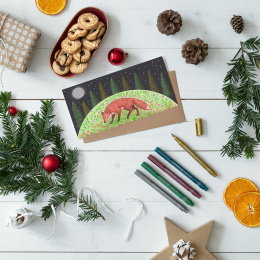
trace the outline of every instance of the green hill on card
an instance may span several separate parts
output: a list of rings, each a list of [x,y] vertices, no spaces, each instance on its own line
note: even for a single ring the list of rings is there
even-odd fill
[[[177,104],[171,99],[164,95],[152,91],[144,90],[129,90],[131,91],[126,91],[115,94],[105,99],[99,103],[88,113],[83,122],[81,126],[79,131],[78,138],[82,138],[100,132],[110,129],[117,126],[131,122],[172,108],[177,107]],[[144,110],[139,107],[139,114],[137,117],[137,111],[133,111],[128,120],[127,117],[129,111],[122,109],[121,113],[121,117],[119,122],[117,122],[118,117],[117,113],[112,124],[110,124],[111,120],[110,118],[105,124],[102,116],[102,112],[104,112],[107,106],[111,103],[122,98],[132,98],[140,100],[146,103],[150,108],[150,110]]]

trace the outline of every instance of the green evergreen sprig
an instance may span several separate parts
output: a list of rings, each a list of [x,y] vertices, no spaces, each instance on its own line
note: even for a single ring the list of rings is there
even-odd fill
[[[227,155],[234,160],[237,157],[241,157],[243,152],[247,158],[252,158],[255,156],[254,149],[260,142],[260,86],[257,80],[257,69],[259,69],[260,55],[259,56],[260,40],[256,37],[241,43],[241,46],[235,56],[228,65],[232,67],[228,72],[224,80],[223,94],[227,99],[228,106],[235,105],[236,107],[233,111],[234,116],[233,123],[227,131],[231,133],[227,144],[223,146],[221,152],[222,156]],[[255,137],[249,136],[246,132],[242,130],[245,124],[246,123],[254,129],[255,133]]]
[[[60,205],[64,205],[68,202],[76,203],[78,198],[73,189],[76,180],[74,174],[78,165],[79,157],[78,149],[67,149],[64,138],[61,137],[62,129],[57,125],[53,125],[53,108],[54,102],[51,100],[41,101],[41,110],[29,116],[30,122],[28,119],[28,111],[18,111],[17,116],[17,120],[12,117],[9,112],[9,102],[11,98],[11,92],[0,92],[0,117],[2,120],[4,134],[0,139],[0,195],[7,195],[10,193],[24,192],[27,203],[34,203],[38,197],[48,192],[51,195],[47,205],[42,208],[42,218],[47,219],[52,215],[52,204],[56,210]],[[105,219],[97,209],[97,205],[90,196],[84,197],[82,193],[78,200],[82,211],[78,216],[78,221],[85,221],[94,220],[101,217]],[[45,154],[45,149],[51,145],[52,152],[60,159],[60,166],[55,174],[51,175],[46,172],[41,165],[41,161]]]

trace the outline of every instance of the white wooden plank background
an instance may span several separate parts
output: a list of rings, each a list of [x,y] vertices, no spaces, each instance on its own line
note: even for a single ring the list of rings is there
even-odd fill
[[[1,256],[6,260],[19,260],[23,257],[28,260],[33,260],[37,258],[39,260],[44,260],[48,258],[50,260],[69,260],[73,259],[84,260],[105,260],[103,259],[112,260],[137,260],[150,259],[155,253],[137,253],[133,254],[125,253],[96,253],[98,254],[92,253],[32,253],[34,254],[26,253],[22,254],[20,253],[11,253],[13,254],[3,253]],[[244,260],[247,258],[251,260],[259,260],[259,254],[255,253],[250,253],[246,254],[242,253],[214,253],[215,257],[220,260]]]
[[[1,10],[36,26],[42,31],[42,36],[27,73],[21,74],[6,70],[3,77],[5,89],[13,92],[13,105],[34,112],[40,108],[40,99],[51,98],[55,99],[56,122],[64,128],[64,135],[69,146],[79,148],[81,160],[77,175],[78,179],[75,188],[86,186],[96,189],[112,209],[117,209],[124,198],[137,197],[145,203],[145,212],[135,225],[134,232],[129,243],[124,243],[123,238],[131,220],[137,209],[136,203],[129,203],[119,215],[113,218],[106,214],[106,222],[99,220],[93,223],[78,223],[60,213],[58,217],[56,232],[51,240],[43,242],[35,240],[28,235],[27,230],[16,230],[4,227],[7,215],[13,209],[27,205],[23,201],[23,194],[0,197],[0,259],[8,260],[29,259],[99,260],[107,259],[142,260],[150,258],[167,244],[167,240],[163,218],[167,216],[188,231],[211,219],[216,221],[207,247],[220,260],[260,259],[259,238],[259,228],[252,229],[244,227],[235,220],[232,212],[227,209],[222,201],[222,193],[225,186],[232,179],[238,177],[248,177],[260,186],[259,168],[260,148],[256,153],[256,158],[252,160],[241,158],[234,161],[221,157],[219,151],[229,136],[225,132],[232,120],[232,109],[227,107],[221,91],[223,79],[228,68],[226,64],[234,55],[241,41],[257,35],[259,31],[259,12],[260,2],[256,0],[246,1],[240,0],[220,1],[164,0],[85,0],[75,1],[69,0],[66,9],[58,16],[47,16],[38,11],[33,0],[8,0],[1,3]],[[187,122],[87,144],[77,139],[61,90],[65,88],[159,56],[163,56],[169,70],[176,70],[181,95]],[[59,36],[71,18],[77,11],[86,6],[95,6],[105,11],[109,19],[109,33],[86,73],[69,80],[61,79],[53,74],[49,66],[49,57],[51,50]],[[181,212],[137,178],[133,173],[136,168],[141,169],[140,164],[152,153],[156,146],[161,147],[208,185],[210,191],[202,192],[201,200],[191,197],[183,188],[178,187],[193,200],[196,206],[187,215]],[[209,55],[204,62],[198,66],[187,65],[181,55],[181,46],[187,40],[196,37],[204,39],[209,45]],[[166,9],[173,9],[179,11],[183,18],[183,26],[178,34],[169,37],[162,35],[157,31],[156,24],[157,14]],[[210,176],[175,143],[170,136],[171,131],[182,138],[208,162],[219,175],[216,179]],[[111,65],[106,59],[108,51],[114,47],[121,47],[131,55],[120,68]],[[44,237],[52,228],[52,219],[46,222],[38,218],[31,226],[31,233]],[[237,35],[228,24],[233,14],[242,15],[245,20],[245,29],[241,35]],[[195,137],[194,119],[198,117],[204,118],[204,136]],[[38,211],[48,198],[47,194],[36,203],[26,207]],[[75,209],[69,206],[67,211],[75,213]],[[161,172],[168,180],[172,181]]]

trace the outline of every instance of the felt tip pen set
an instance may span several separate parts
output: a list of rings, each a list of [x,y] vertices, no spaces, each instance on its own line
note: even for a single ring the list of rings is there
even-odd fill
[[[153,177],[151,179],[140,171],[136,169],[135,174],[162,195],[182,211],[186,213],[189,211],[186,207],[175,198],[174,195],[176,196],[188,205],[192,207],[194,206],[194,202],[185,195],[176,187],[168,181],[162,176],[152,167],[156,166],[160,169],[173,179],[176,183],[180,185],[188,191],[195,197],[199,199],[201,198],[201,194],[196,190],[189,185],[189,184],[170,169],[163,164],[164,163],[150,154],[147,158],[152,162],[154,166],[151,166],[145,162],[140,165]],[[158,155],[169,163],[178,170],[186,177],[195,184],[203,190],[208,192],[208,187],[197,178],[158,147],[154,150]],[[173,135],[172,136],[184,150],[185,150],[205,169],[213,176],[215,177],[218,175],[196,154],[184,143],[178,138]],[[155,183],[152,179],[157,180],[161,183],[167,188],[167,192]]]

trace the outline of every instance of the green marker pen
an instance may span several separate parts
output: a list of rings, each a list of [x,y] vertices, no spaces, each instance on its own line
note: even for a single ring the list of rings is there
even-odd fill
[[[152,175],[169,189],[181,199],[186,203],[192,207],[194,206],[194,203],[181,192],[165,179],[160,175],[152,168],[146,163],[144,162],[140,165],[145,169]]]

